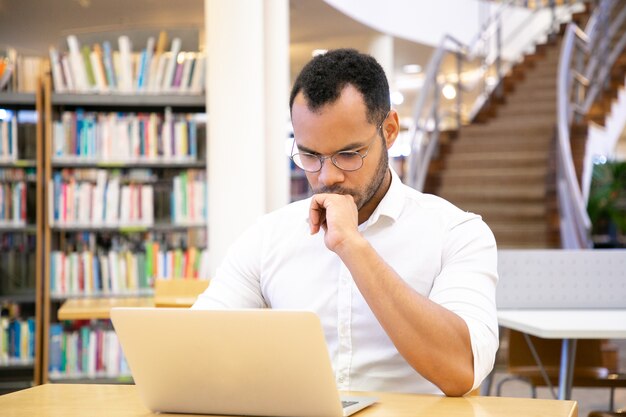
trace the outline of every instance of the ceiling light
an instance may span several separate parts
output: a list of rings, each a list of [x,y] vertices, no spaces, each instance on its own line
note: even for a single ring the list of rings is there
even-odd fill
[[[315,57],[319,55],[323,55],[324,54],[329,50],[325,49],[314,49],[312,52],[312,56]]]
[[[419,73],[422,71],[422,67],[420,65],[416,64],[409,64],[403,66],[403,72],[407,74],[414,74]]]
[[[396,105],[401,105],[404,101],[404,96],[401,92],[397,91],[393,91],[390,96],[392,104],[398,106]]]
[[[444,85],[442,89],[442,93],[445,98],[449,100],[451,100],[455,98],[457,94],[457,92],[455,88],[452,84],[448,83]]]

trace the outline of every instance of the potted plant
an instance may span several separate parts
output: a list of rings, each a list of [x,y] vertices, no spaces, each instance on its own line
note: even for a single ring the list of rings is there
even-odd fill
[[[592,236],[605,236],[605,238],[596,240],[604,247],[626,247],[626,161],[609,161],[608,162],[594,165],[587,209],[592,223]]]

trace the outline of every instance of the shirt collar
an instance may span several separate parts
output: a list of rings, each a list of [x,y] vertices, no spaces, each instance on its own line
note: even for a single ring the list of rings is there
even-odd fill
[[[389,189],[368,220],[362,225],[366,227],[370,226],[376,223],[382,215],[389,218],[395,222],[399,217],[403,209],[405,195],[404,194],[403,185],[399,177],[393,168],[389,167],[391,174],[391,183]]]

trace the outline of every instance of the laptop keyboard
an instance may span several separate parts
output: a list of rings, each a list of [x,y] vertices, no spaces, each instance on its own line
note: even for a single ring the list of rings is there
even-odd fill
[[[345,408],[346,408],[353,405],[357,403],[357,401],[348,401],[342,400],[342,407]]]

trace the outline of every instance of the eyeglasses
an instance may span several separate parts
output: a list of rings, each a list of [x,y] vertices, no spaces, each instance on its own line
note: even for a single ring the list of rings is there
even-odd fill
[[[363,154],[359,151],[340,151],[328,156],[319,155],[306,152],[298,152],[294,154],[295,140],[292,145],[292,151],[291,160],[300,168],[307,172],[313,173],[318,172],[322,169],[324,161],[328,159],[338,168],[344,171],[355,171],[359,169],[363,166],[363,160],[368,154],[371,146],[378,136],[379,131],[382,129],[383,124],[387,117],[387,115],[376,129],[375,136],[370,139],[368,143],[361,151],[365,151]]]

